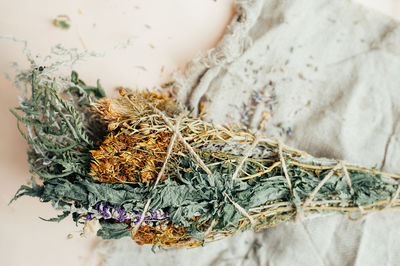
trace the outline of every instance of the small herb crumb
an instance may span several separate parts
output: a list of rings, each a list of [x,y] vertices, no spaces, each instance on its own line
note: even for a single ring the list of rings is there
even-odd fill
[[[70,18],[66,15],[61,15],[57,16],[53,21],[53,25],[59,28],[66,30],[70,28]]]
[[[161,85],[161,88],[167,88],[172,86],[176,83],[173,81],[169,82],[168,82]]]
[[[138,65],[134,67],[143,71],[147,71],[147,70],[144,66]]]

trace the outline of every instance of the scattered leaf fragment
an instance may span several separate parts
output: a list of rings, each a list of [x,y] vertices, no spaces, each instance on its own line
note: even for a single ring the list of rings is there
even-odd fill
[[[70,24],[71,20],[70,19],[67,15],[58,15],[53,21],[53,25],[57,27],[65,30],[69,29],[71,25]]]

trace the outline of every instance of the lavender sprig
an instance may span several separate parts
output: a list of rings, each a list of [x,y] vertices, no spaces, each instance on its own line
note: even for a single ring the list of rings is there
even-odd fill
[[[100,218],[109,219],[114,219],[120,222],[129,222],[134,224],[138,223],[142,214],[141,212],[134,212],[136,211],[129,212],[122,208],[115,206],[110,205],[105,202],[100,202],[95,205],[94,209],[99,213],[96,214],[88,213],[86,216],[87,219],[90,220],[96,217]],[[169,218],[168,213],[161,210],[158,210],[147,212],[144,218],[144,223],[157,222],[163,221]]]

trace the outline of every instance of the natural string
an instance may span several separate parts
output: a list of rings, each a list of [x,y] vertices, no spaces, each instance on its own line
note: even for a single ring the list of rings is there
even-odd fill
[[[184,145],[195,158],[200,165],[207,174],[211,175],[212,173],[211,171],[193,149],[186,141],[183,137],[179,131],[177,134],[178,139],[184,144]],[[173,126],[169,119],[158,109],[152,106],[151,106],[157,114],[159,114],[171,130],[173,130]]]
[[[329,179],[334,173],[334,171],[335,171],[340,168],[341,164],[340,161],[335,167],[330,170],[330,171],[323,179],[314,189],[310,194],[308,198],[305,201],[303,205],[303,206],[307,206],[307,205],[311,204],[312,201],[315,196],[321,188]]]
[[[251,146],[248,148],[238,164],[234,173],[232,176],[232,181],[234,181],[237,177],[241,169],[242,168],[245,161],[250,155],[253,150],[259,142],[260,141],[260,137],[258,134],[254,139],[254,140]]]
[[[345,178],[350,190],[351,194],[354,194],[354,190],[352,186],[351,180],[346,166],[344,161],[340,161],[341,166],[343,170]]]
[[[171,136],[171,141],[168,147],[168,149],[167,154],[162,167],[159,173],[156,181],[152,190],[153,191],[154,191],[160,180],[165,171],[166,167],[167,164],[173,148],[176,138],[176,137],[179,133],[179,126],[181,121],[183,117],[187,113],[182,113],[178,118],[175,127],[170,128],[175,131],[174,132],[172,138]],[[132,236],[133,238],[136,234],[142,223],[150,205],[152,199],[148,199],[143,212],[139,221],[132,230]]]
[[[283,158],[282,145],[283,145],[279,138],[277,138],[278,148],[279,155],[281,163],[282,168],[287,182],[289,187],[290,193],[293,195],[292,185],[288,173],[284,157]]]
[[[247,213],[245,209],[235,202],[229,197],[229,195],[224,192],[224,194],[228,199],[235,207],[239,212],[247,218],[249,219],[250,223],[251,223],[253,228],[255,228],[256,224],[256,221]]]

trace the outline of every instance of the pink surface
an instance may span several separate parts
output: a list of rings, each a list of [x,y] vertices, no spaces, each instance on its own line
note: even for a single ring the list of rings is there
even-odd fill
[[[105,57],[91,58],[78,65],[77,69],[83,79],[93,85],[99,77],[108,94],[112,94],[114,87],[122,85],[133,88],[151,88],[169,80],[171,72],[181,69],[188,61],[200,53],[214,46],[222,35],[233,14],[233,5],[231,0],[220,0],[216,2],[210,0],[138,1],[100,1],[96,0],[78,1],[48,1],[44,0],[28,1],[4,1],[0,2],[0,35],[10,35],[27,40],[33,54],[39,53],[47,54],[52,46],[61,43],[68,48],[88,49],[100,52],[109,51]],[[0,199],[1,224],[0,229],[0,245],[1,265],[96,265],[96,260],[89,260],[90,251],[100,239],[80,239],[78,229],[70,219],[64,221],[59,224],[44,222],[38,216],[46,218],[55,217],[56,213],[49,205],[30,198],[22,198],[10,206],[6,206],[18,188],[30,178],[26,154],[26,143],[17,131],[15,119],[7,109],[17,106],[17,92],[10,83],[2,76],[0,80],[1,95],[0,100],[2,132],[0,163],[1,194]],[[0,40],[0,73],[11,72],[11,62],[16,61],[27,64],[22,53],[22,45],[6,40]],[[52,19],[61,14],[67,14],[71,19],[71,28],[66,31],[52,26]],[[124,49],[113,51],[114,46],[133,37],[132,45]],[[74,236],[71,240],[66,238],[70,233]]]
[[[109,51],[105,57],[88,59],[76,68],[84,80],[93,85],[98,77],[109,94],[118,86],[141,88],[158,86],[170,78],[170,73],[183,67],[185,63],[200,53],[214,46],[222,35],[233,14],[233,0],[182,0],[164,1],[160,0],[134,1],[89,0],[83,1],[65,1],[43,0],[29,1],[18,0],[10,1],[0,0],[0,35],[10,35],[27,40],[33,53],[46,54],[54,44],[61,43],[65,46],[98,51]],[[0,113],[2,130],[0,162],[0,210],[1,216],[0,237],[0,252],[2,265],[96,265],[98,261],[89,259],[91,250],[100,239],[83,240],[79,238],[79,232],[71,221],[64,221],[59,224],[41,221],[38,216],[48,218],[56,215],[49,205],[30,198],[22,198],[10,206],[6,206],[19,186],[27,181],[30,176],[25,151],[27,147],[24,140],[17,131],[15,118],[11,116],[8,109],[17,105],[17,92],[4,77],[0,77]],[[7,40],[0,40],[0,74],[11,71],[11,62],[16,61],[26,64],[21,50],[22,46]],[[395,1],[358,0],[381,10],[395,17],[400,15],[399,4]],[[53,26],[51,20],[61,14],[67,14],[71,19],[71,28],[65,31]],[[112,51],[113,46],[133,37],[133,44],[125,49]],[[74,236],[71,240],[66,238],[70,233]]]

